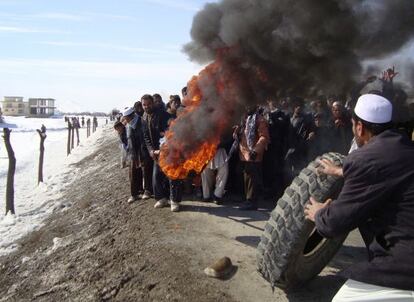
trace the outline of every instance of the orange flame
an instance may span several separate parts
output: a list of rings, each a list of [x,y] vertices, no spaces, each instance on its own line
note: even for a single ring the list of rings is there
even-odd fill
[[[238,45],[220,49],[216,52],[216,60],[197,75],[193,77],[188,84],[188,96],[182,101],[185,107],[176,120],[172,122],[166,134],[166,142],[161,146],[159,164],[164,173],[171,179],[184,179],[190,171],[201,172],[206,165],[214,156],[222,135],[230,131],[232,125],[246,103],[247,98],[251,99],[257,97],[253,92],[269,82],[269,78],[265,70],[253,64],[241,64]]]
[[[184,179],[188,175],[190,171],[195,171],[198,175],[202,171],[210,159],[214,157],[216,150],[218,142],[214,143],[208,142],[204,142],[190,158],[179,164],[166,164],[166,156],[162,156],[166,154],[166,148],[164,145],[161,150],[161,154],[159,163],[164,173],[171,179]]]
[[[166,143],[162,145],[159,160],[159,165],[168,178],[173,179],[184,179],[188,175],[190,171],[195,171],[197,174],[201,172],[209,161],[213,158],[216,152],[218,143],[220,142],[220,133],[216,133],[211,137],[206,137],[203,143],[199,146],[185,159],[179,150],[183,149],[182,143],[174,139],[174,132],[170,129],[174,129],[174,125],[178,122],[185,116],[189,115],[198,108],[203,100],[203,96],[199,86],[199,82],[201,78],[206,77],[217,72],[218,65],[214,63],[205,68],[200,74],[199,76],[194,76],[188,84],[188,92],[187,96],[183,101],[184,106],[184,111],[179,114],[178,118],[171,123],[170,128],[166,133]],[[217,91],[221,90],[221,84],[217,83]]]

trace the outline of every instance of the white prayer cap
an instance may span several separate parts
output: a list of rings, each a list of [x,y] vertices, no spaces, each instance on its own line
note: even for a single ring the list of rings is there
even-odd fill
[[[126,109],[125,109],[123,113],[122,112],[122,116],[128,116],[135,112],[135,111],[134,107],[130,107]]]
[[[383,124],[391,122],[392,116],[392,105],[390,101],[383,97],[375,94],[365,94],[360,97],[357,102],[354,111],[357,116],[363,120],[372,123],[379,124]]]

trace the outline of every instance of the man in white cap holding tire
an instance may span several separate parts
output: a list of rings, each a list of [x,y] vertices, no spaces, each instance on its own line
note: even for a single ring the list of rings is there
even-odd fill
[[[414,144],[406,135],[391,128],[392,106],[388,100],[376,94],[366,94],[359,98],[354,111],[352,120],[355,139],[359,148],[346,157],[342,170],[344,181],[343,189],[335,201],[317,201],[312,198],[305,208],[305,217],[314,222],[319,233],[325,237],[334,237],[349,232],[358,227],[368,250],[368,261],[356,264],[345,270],[342,275],[348,279],[333,299],[333,301],[414,301]],[[324,162],[319,172],[329,174],[342,174]]]

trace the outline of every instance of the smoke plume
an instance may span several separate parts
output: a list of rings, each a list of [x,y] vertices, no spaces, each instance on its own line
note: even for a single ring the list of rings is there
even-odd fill
[[[408,0],[224,0],[218,3],[207,4],[194,18],[191,33],[192,41],[183,47],[185,51],[193,61],[204,64],[211,63],[190,85],[189,95],[185,102],[187,107],[184,113],[172,126],[165,155],[165,161],[171,163],[182,162],[192,156],[204,141],[218,142],[221,134],[240,118],[245,105],[261,103],[268,97],[282,97],[292,95],[311,97],[321,93],[326,94],[347,94],[363,73],[362,62],[386,57],[401,49],[414,35],[414,0]],[[194,97],[201,98],[200,102],[193,102]]]
[[[235,47],[240,64],[258,67],[265,71],[274,90],[280,94],[293,93],[305,96],[310,95],[319,90],[336,93],[346,92],[360,74],[362,61],[386,56],[400,49],[414,34],[414,0],[387,0],[355,1],[333,0],[269,0],[265,1],[241,0],[226,0],[216,4],[208,4],[194,18],[191,34],[193,41],[184,47],[192,60],[203,63],[215,60],[218,50],[228,47]]]

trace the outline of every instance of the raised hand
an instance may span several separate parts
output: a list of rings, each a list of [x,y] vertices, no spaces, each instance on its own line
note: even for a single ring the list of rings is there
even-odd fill
[[[384,82],[390,82],[400,73],[396,72],[395,71],[395,66],[391,67],[393,68],[388,68],[387,70],[382,72],[382,76],[381,80]]]
[[[399,74],[398,72],[395,72],[395,66],[393,66],[391,70],[391,68],[387,69],[387,72],[388,78],[390,81],[394,79],[393,78]]]

